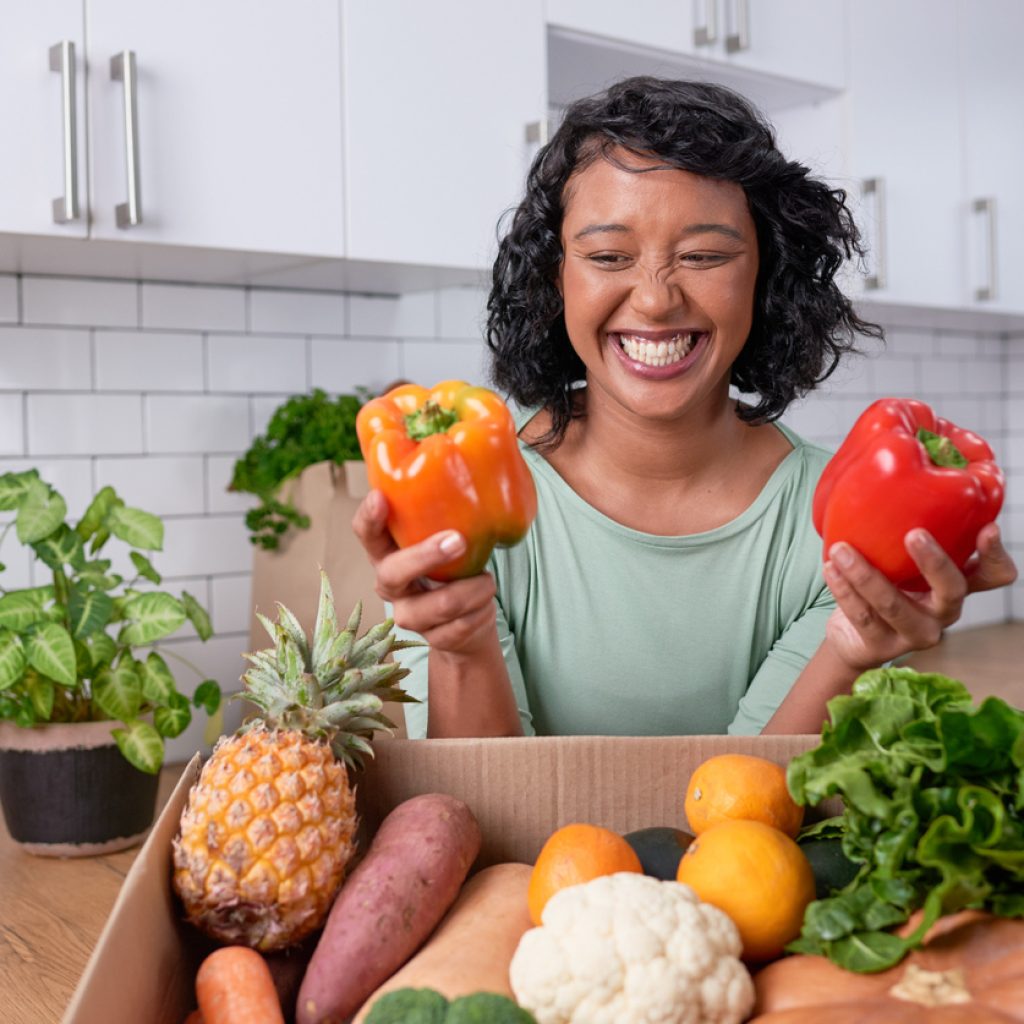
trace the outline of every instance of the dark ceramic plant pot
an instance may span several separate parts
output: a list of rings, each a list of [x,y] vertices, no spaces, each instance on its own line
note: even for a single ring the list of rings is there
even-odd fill
[[[28,852],[45,856],[76,857],[107,853],[137,845],[145,836],[154,819],[158,776],[141,772],[124,759],[110,733],[117,723],[103,722],[46,725],[23,729],[6,722],[0,724],[0,801],[10,836]]]

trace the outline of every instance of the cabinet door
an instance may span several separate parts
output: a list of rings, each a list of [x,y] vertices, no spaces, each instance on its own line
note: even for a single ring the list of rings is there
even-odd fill
[[[1021,182],[1024,165],[1024,132],[1020,110],[1024,92],[1024,64],[1020,53],[1024,32],[1024,7],[1019,0],[988,0],[984,5],[962,0],[959,4],[964,134],[963,152],[966,163],[966,201],[963,212],[968,224],[965,302],[978,308],[1024,313],[1024,192]],[[986,201],[994,201],[994,210],[989,210]],[[986,289],[991,297],[978,298]]]
[[[878,191],[862,204],[857,218],[873,243],[868,266],[884,272],[885,286],[872,292],[879,300],[944,307],[957,306],[963,293],[962,276],[963,221],[955,6],[924,0],[857,0],[850,9],[850,78],[849,108],[850,171],[855,182],[871,179],[883,181],[884,217],[876,222]]]
[[[546,19],[549,24],[601,36],[615,40],[680,53],[695,53],[694,31],[696,21],[716,17],[718,0],[632,0],[628,3],[596,2],[592,0],[546,0]]]
[[[12,4],[5,13],[3,29],[0,33],[0,132],[5,156],[0,161],[0,232],[41,235],[84,236],[86,232],[84,85],[83,25],[81,0],[35,0],[28,4]],[[66,88],[59,53],[56,62],[57,70],[51,70],[50,48],[65,42],[73,44],[76,71]],[[77,190],[77,217],[55,222],[54,200],[59,198],[62,219],[75,211],[64,211],[64,198]],[[65,108],[64,93],[74,93],[74,105]],[[75,147],[71,147],[67,129],[75,131]]]
[[[846,86],[845,37],[845,0],[718,0],[724,12],[719,16],[724,27],[722,48],[728,61],[742,67],[841,89]]]
[[[344,53],[348,254],[354,259],[408,262],[453,267],[489,267],[495,250],[495,229],[500,216],[520,199],[528,153],[526,125],[547,117],[544,19],[541,0],[523,0],[514,4],[477,3],[472,0],[374,0],[346,0],[344,7]]]
[[[330,256],[343,256],[342,145],[339,12],[337,0],[262,0],[257,5],[246,0],[184,0],[159,5],[131,0],[86,0],[89,59],[89,107],[93,237],[232,249]],[[130,190],[124,80],[112,80],[111,58],[128,50],[136,56],[138,171],[141,224],[119,228],[114,209],[128,201]]]

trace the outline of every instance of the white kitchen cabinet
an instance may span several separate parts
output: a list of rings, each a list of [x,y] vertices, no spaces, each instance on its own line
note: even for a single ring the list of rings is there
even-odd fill
[[[965,182],[960,215],[966,225],[967,240],[960,298],[963,305],[1003,312],[1024,313],[1024,189],[1021,184],[1024,167],[1024,126],[1021,119],[1021,102],[1024,97],[1024,64],[1020,51],[1024,33],[1024,5],[1018,0],[959,0],[959,26],[963,140],[960,150],[964,161]]]
[[[632,0],[628,3],[600,2],[593,0],[546,0],[546,19],[549,24],[604,37],[612,40],[670,51],[674,53],[695,53],[695,18],[698,26],[704,16],[714,18],[718,0]]]
[[[254,5],[246,0],[180,0],[173,4],[139,3],[135,0],[85,0],[88,48],[91,237],[96,238],[321,256],[343,256],[342,142],[339,10],[337,0],[306,0],[298,5],[281,0]],[[137,77],[134,129],[127,127],[126,100],[129,83],[112,77],[112,57],[132,53]],[[115,209],[127,202],[137,186],[140,224],[119,224]],[[138,161],[132,176],[127,165],[136,132]]]
[[[392,0],[370,3],[363,0],[343,0],[347,253],[353,260],[401,261],[447,267],[489,267],[494,255],[497,219],[520,199],[529,152],[526,126],[547,117],[543,0],[522,0],[514,4],[468,3],[463,0]]]
[[[847,170],[855,195],[865,181],[875,186],[862,195],[857,215],[871,247],[864,286],[867,295],[885,302],[948,308],[961,304],[963,292],[962,253],[965,232],[962,210],[962,165],[960,152],[956,9],[954,4],[936,4],[929,0],[856,0],[850,8]]]
[[[85,107],[84,83],[83,22],[81,0],[34,0],[32,4],[19,5],[16,16],[5,16],[0,38],[0,136],[3,140],[4,157],[0,162],[0,230],[30,234],[84,237],[87,230],[85,202],[85,141],[82,135]],[[61,52],[55,52],[57,71],[51,70],[50,50],[62,43],[70,47],[66,56],[68,78],[61,69]],[[60,221],[55,220],[54,199],[58,199]],[[65,209],[65,200],[76,208]]]

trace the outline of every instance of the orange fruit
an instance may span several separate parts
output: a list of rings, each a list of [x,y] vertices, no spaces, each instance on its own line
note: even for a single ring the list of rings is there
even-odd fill
[[[624,871],[642,873],[642,867],[638,856],[624,838],[611,830],[588,824],[574,823],[565,826],[552,833],[542,848],[533,867],[528,888],[528,908],[534,925],[540,925],[543,908],[554,893],[569,886],[583,883],[598,877]]]
[[[731,820],[712,826],[698,836],[685,852],[679,864],[677,880],[692,887],[698,897],[724,911],[737,926],[743,943],[743,958],[751,961],[765,961],[779,956],[786,944],[796,938],[800,932],[806,907],[815,897],[815,882],[811,865],[794,840],[779,830],[757,821]]]
[[[804,809],[793,800],[787,788],[785,767],[763,758],[738,754],[723,754],[706,759],[693,773],[688,784],[685,799],[685,811],[692,834],[699,835],[710,827],[723,821],[736,819],[758,821],[780,830],[792,838],[796,837],[803,821]]]

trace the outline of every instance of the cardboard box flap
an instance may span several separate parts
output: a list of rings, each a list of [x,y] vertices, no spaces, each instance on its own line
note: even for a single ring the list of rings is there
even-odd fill
[[[589,822],[621,833],[660,824],[687,828],[683,800],[691,772],[705,759],[719,753],[747,753],[786,764],[792,756],[819,744],[819,735],[742,737],[714,736],[639,738],[594,736],[425,740],[388,740],[375,744],[377,754],[357,779],[357,796],[365,830],[373,832],[390,809],[411,796],[427,792],[446,792],[464,801],[476,815],[484,837],[478,867],[504,861],[533,862],[545,839],[556,829],[571,822]],[[823,806],[811,818],[839,812],[834,808]]]
[[[190,789],[199,776],[201,759],[198,753],[191,759],[126,877],[110,915],[63,1018],[63,1024],[96,1024],[101,1021],[181,1021],[194,1003],[191,996],[199,954],[190,957],[170,885],[171,865],[171,843]]]

